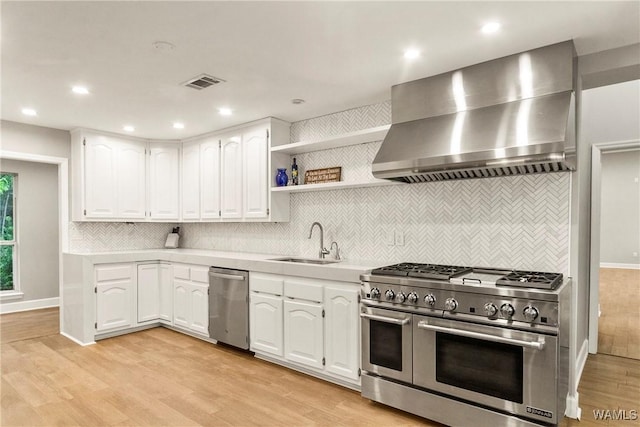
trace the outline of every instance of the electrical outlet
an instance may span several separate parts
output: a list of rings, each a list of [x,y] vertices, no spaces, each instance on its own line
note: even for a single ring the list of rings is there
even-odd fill
[[[405,242],[405,239],[404,232],[400,231],[395,231],[395,245],[398,246],[404,246]]]
[[[393,230],[388,230],[386,233],[386,244],[389,246],[395,246],[395,231]]]
[[[638,257],[638,252],[633,252],[632,255],[634,257]]]

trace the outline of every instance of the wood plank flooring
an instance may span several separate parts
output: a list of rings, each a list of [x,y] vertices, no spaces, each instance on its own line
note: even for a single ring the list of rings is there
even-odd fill
[[[598,327],[598,352],[608,354],[636,359],[640,359],[640,270],[622,269],[611,269],[601,268],[600,273],[600,306],[601,314]]]
[[[439,426],[423,419],[364,399],[356,392],[252,357],[248,354],[221,346],[216,346],[164,328],[158,328],[104,340],[93,346],[81,347],[58,334],[58,309],[0,315],[0,426],[299,426]],[[583,415],[581,422],[565,419],[562,426],[616,425],[614,421],[594,421],[592,409],[640,409],[640,361],[604,355],[589,356],[579,391]],[[638,421],[629,421],[621,425],[637,425]]]

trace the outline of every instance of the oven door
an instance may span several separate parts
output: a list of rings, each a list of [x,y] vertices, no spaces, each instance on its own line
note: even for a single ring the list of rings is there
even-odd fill
[[[360,315],[361,319],[362,343],[362,367],[365,371],[385,377],[411,383],[413,374],[412,369],[412,314],[377,308],[362,306]]]
[[[525,417],[549,423],[557,423],[563,414],[557,414],[557,337],[530,332],[518,331],[500,327],[481,325],[457,320],[439,319],[414,315],[413,320],[414,342],[414,384],[419,386]]]

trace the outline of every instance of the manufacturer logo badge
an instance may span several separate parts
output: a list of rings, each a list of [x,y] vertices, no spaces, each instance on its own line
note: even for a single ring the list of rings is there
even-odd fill
[[[530,406],[526,406],[526,412],[531,414],[548,418],[553,418],[553,413],[550,411],[543,410],[538,408],[535,408]]]

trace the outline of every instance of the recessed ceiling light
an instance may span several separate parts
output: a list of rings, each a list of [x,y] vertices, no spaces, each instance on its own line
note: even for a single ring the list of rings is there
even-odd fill
[[[305,103],[305,100],[303,99],[298,99],[296,98],[291,100],[292,104],[296,104],[297,105]]]
[[[29,108],[23,108],[22,110],[22,114],[29,116],[37,116],[37,112],[35,109]]]
[[[77,94],[81,94],[84,95],[89,93],[88,89],[86,87],[80,86],[73,86],[72,89],[73,92]]]
[[[420,55],[420,51],[416,49],[407,49],[404,53],[404,57],[407,59],[415,59],[419,57]]]
[[[124,127],[123,125],[123,130],[129,132],[134,132],[135,130],[135,128],[133,126],[129,125],[125,125]]]
[[[178,129],[184,129],[184,127],[185,127],[183,123],[179,122],[174,122],[173,124],[173,128]]]
[[[497,22],[490,22],[482,26],[481,31],[485,34],[490,34],[495,33],[499,31],[501,27],[501,24]]]
[[[232,111],[230,108],[224,107],[218,109],[219,114],[224,116],[228,116],[232,115]]]

